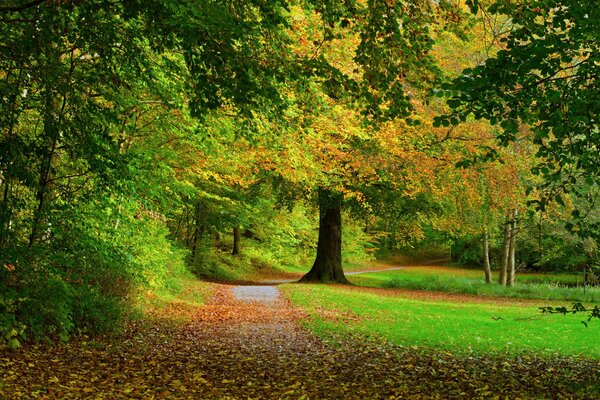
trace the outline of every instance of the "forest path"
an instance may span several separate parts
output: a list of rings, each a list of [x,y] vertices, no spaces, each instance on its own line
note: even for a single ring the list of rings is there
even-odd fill
[[[254,285],[250,286],[236,286],[232,288],[232,292],[235,300],[246,302],[251,302],[255,301],[265,303],[272,303],[276,302],[279,298],[280,294],[279,290],[274,286],[267,285],[263,285],[257,286]]]
[[[480,357],[461,358],[448,353],[386,344],[377,339],[358,336],[321,339],[301,326],[304,314],[279,295],[277,287],[213,284],[213,294],[205,306],[197,306],[175,301],[150,318],[131,324],[121,337],[97,339],[83,337],[58,345],[39,344],[29,345],[17,352],[0,350],[0,399],[236,399],[304,399],[487,398],[499,393],[512,397],[540,397],[536,389],[530,390],[531,382],[542,382],[542,398],[555,392],[554,384],[544,384],[561,363],[532,358],[518,361]],[[580,365],[581,369],[587,371],[587,365]]]

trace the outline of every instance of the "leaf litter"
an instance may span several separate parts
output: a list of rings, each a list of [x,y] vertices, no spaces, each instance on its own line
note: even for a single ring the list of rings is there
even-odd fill
[[[347,337],[319,338],[304,328],[301,322],[305,315],[282,298],[272,302],[247,302],[235,300],[230,286],[215,284],[213,296],[205,306],[196,307],[175,303],[154,312],[150,319],[129,323],[120,338],[95,338],[81,337],[65,344],[29,344],[17,352],[0,350],[0,398],[13,399],[362,399],[563,398],[600,398],[600,361],[580,358],[544,358],[528,355],[507,359],[480,356],[458,357],[450,353],[414,347],[393,346],[375,338]]]

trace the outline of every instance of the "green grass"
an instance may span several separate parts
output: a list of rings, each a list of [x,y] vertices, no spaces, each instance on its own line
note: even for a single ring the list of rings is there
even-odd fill
[[[203,305],[211,293],[211,285],[200,280],[189,271],[184,270],[179,273],[166,279],[165,283],[159,287],[141,293],[136,302],[135,309],[138,318],[142,318],[145,315],[152,314],[165,309],[174,304],[179,304],[188,307],[198,307]]]
[[[582,287],[568,287],[563,285],[575,285],[580,277],[570,274],[542,274],[526,273],[517,275],[516,285],[512,287],[504,287],[496,284],[488,285],[484,282],[483,271],[451,267],[422,267],[416,266],[394,271],[386,271],[350,276],[351,282],[361,286],[441,291],[453,293],[460,293],[532,299],[596,303],[600,302],[600,288],[587,288],[585,294]],[[496,283],[497,276],[493,276]]]
[[[583,355],[600,359],[600,321],[592,321],[587,329],[580,321],[584,319],[583,315],[560,315],[542,316],[536,306],[510,305],[427,301],[390,296],[339,286],[288,284],[280,287],[287,298],[310,315],[307,321],[310,328],[320,335],[325,337],[338,334],[378,337],[399,345],[432,348],[457,354],[517,355],[523,352],[534,352],[540,355],[555,356]]]

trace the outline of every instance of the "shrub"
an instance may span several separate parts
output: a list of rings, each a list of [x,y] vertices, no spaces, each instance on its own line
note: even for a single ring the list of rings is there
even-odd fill
[[[136,218],[136,202],[122,201],[115,214],[113,203],[107,199],[95,200],[75,205],[64,205],[62,209],[52,211],[60,214],[61,218],[53,218],[56,222],[48,231],[47,237],[31,246],[24,244],[11,247],[11,252],[5,260],[1,260],[3,268],[0,272],[0,342],[15,347],[21,337],[34,340],[50,339],[66,340],[72,333],[103,333],[117,329],[123,316],[127,312],[138,291],[143,288],[157,289],[165,285],[170,275],[179,273],[184,266],[185,251],[174,248],[166,237],[168,231],[163,221],[144,217]]]

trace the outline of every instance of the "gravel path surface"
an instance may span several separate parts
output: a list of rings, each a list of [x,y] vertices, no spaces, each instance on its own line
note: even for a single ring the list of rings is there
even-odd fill
[[[261,285],[259,286],[237,286],[232,289],[234,299],[239,301],[246,302],[258,302],[271,303],[276,302],[280,295],[280,291],[275,286]]]

